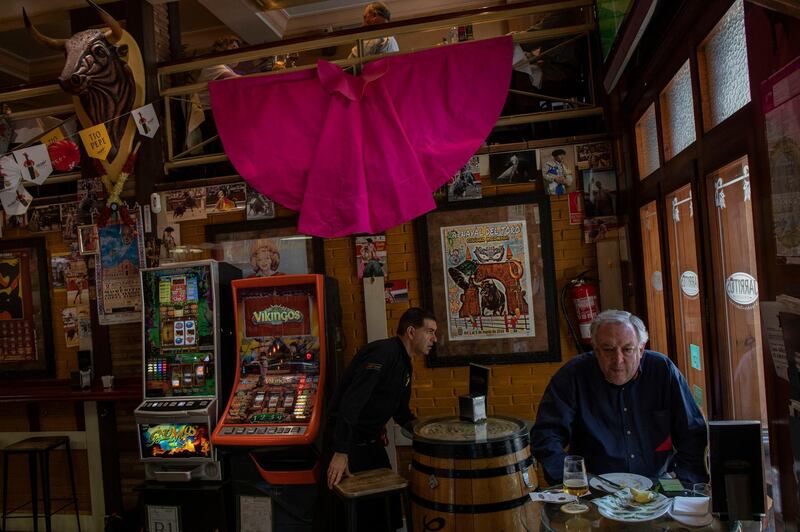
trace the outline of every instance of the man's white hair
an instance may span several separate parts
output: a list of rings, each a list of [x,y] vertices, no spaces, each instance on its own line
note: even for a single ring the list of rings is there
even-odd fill
[[[643,321],[638,317],[626,311],[610,309],[602,312],[597,315],[592,322],[590,331],[593,344],[596,343],[596,335],[599,328],[603,325],[616,323],[625,324],[632,326],[637,335],[640,345],[645,344],[649,340],[649,335],[646,327]]]

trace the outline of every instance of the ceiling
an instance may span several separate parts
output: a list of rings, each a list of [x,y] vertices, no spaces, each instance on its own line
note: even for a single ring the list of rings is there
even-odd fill
[[[182,44],[187,55],[201,55],[208,52],[212,43],[221,35],[235,34],[251,45],[361,26],[364,6],[370,2],[362,0],[175,0],[179,3]],[[68,12],[72,9],[87,7],[85,0],[2,0],[3,7],[0,11],[0,86],[16,85],[55,78],[60,71],[64,55],[38,44],[25,31],[21,14],[24,6],[34,24],[46,35],[65,39],[71,35]],[[484,6],[511,3],[516,0],[383,0],[393,15],[393,21]],[[152,5],[165,4],[166,0],[148,0]],[[97,0],[102,5],[110,0]]]

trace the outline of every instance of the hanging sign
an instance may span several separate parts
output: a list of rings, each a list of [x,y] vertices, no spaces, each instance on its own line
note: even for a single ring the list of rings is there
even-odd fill
[[[0,192],[0,201],[7,215],[21,215],[25,214],[31,202],[32,198],[31,195],[21,183],[17,185],[16,189],[6,189]]]
[[[47,148],[43,143],[30,146],[14,151],[14,155],[24,180],[39,185],[43,184],[53,171],[53,167],[51,163]]]
[[[111,148],[111,141],[107,130],[105,124],[100,124],[81,130],[79,134],[87,153],[90,157],[105,160]]]
[[[2,188],[3,190],[16,188],[22,177],[20,168],[13,156],[11,154],[0,157],[0,175],[3,179]]]
[[[727,297],[738,307],[744,309],[751,308],[758,299],[758,284],[755,278],[749,274],[744,272],[735,272],[728,277],[725,283]]]
[[[141,135],[151,138],[153,138],[159,127],[159,122],[154,108],[152,104],[148,104],[144,106],[133,110],[132,113],[133,118],[138,130]]]
[[[44,134],[40,139],[40,140],[44,145],[48,146],[60,140],[64,139],[64,135],[60,127],[58,127]]]
[[[682,292],[688,297],[693,298],[699,296],[699,284],[697,275],[694,271],[688,270],[681,274],[680,279],[680,287]]]

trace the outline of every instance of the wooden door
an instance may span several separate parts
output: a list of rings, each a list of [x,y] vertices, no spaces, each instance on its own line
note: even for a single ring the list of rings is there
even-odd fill
[[[668,232],[668,243],[672,292],[672,307],[674,319],[676,359],[679,368],[687,380],[695,401],[704,413],[707,414],[707,388],[706,361],[702,319],[700,270],[697,255],[695,216],[691,185],[687,184],[665,197]]]
[[[713,271],[713,283],[717,329],[723,374],[723,411],[725,419],[747,419],[760,420],[766,428],[767,419],[763,356],[761,338],[755,244],[749,170],[747,158],[743,157],[708,175],[707,180]]]
[[[659,228],[656,202],[653,201],[640,208],[640,224],[641,228],[646,300],[647,306],[647,323],[650,339],[650,349],[668,354],[668,344],[666,328],[664,293],[662,271],[660,233]]]

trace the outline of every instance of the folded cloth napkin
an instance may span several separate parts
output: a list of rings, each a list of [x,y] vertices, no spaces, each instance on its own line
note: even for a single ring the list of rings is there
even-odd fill
[[[710,497],[675,497],[673,500],[673,506],[672,513],[680,515],[690,515],[701,516],[709,513],[709,507]]]

